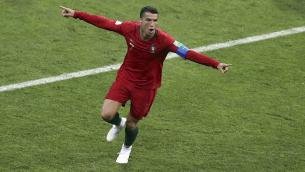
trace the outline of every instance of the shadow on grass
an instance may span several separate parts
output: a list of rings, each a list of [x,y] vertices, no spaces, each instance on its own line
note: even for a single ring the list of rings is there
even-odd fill
[[[293,13],[297,13],[302,16],[305,16],[305,1],[303,0],[293,0],[289,1],[285,0],[273,0],[273,3],[281,10],[285,11],[289,11]]]

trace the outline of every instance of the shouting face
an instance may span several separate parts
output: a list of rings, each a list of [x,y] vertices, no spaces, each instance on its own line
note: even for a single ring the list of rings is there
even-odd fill
[[[156,32],[158,18],[158,14],[154,14],[149,12],[145,12],[140,21],[141,25],[140,26],[141,37],[143,40],[147,40],[153,38]]]

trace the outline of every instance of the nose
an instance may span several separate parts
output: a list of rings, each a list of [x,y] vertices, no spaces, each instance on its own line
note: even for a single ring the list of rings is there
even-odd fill
[[[149,26],[155,27],[154,26],[156,25],[156,22],[155,21],[151,21],[149,24]]]

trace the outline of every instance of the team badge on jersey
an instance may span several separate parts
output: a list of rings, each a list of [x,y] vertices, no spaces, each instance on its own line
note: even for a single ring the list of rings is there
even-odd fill
[[[155,53],[155,49],[156,49],[153,43],[150,48],[150,52],[153,53]]]

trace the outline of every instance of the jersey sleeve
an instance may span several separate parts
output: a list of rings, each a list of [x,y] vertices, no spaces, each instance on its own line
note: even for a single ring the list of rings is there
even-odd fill
[[[197,63],[215,68],[217,68],[220,62],[204,54],[202,54],[196,51],[190,49],[181,43],[177,41],[173,41],[175,42],[173,43],[169,46],[169,50],[177,54],[183,58]]]
[[[73,17],[77,19],[79,19],[91,24],[97,27],[107,30],[119,33],[120,34],[122,34],[122,22],[117,20],[110,19],[106,17],[102,16],[100,16],[92,14],[86,12],[76,11]]]

